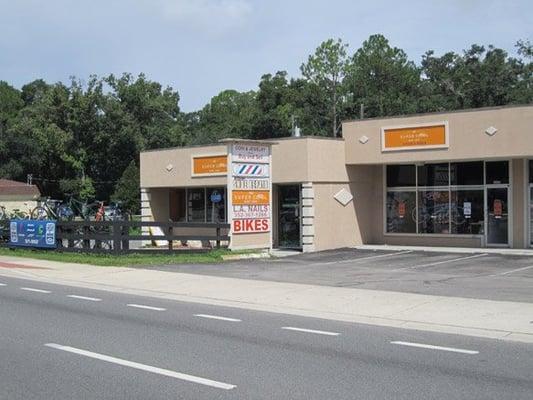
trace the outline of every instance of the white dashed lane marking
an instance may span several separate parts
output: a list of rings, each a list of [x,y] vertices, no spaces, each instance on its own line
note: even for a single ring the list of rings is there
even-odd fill
[[[2,283],[0,283],[0,286],[8,286],[6,284]]]
[[[41,293],[43,293],[47,294],[51,293],[51,291],[40,289],[33,288],[27,287],[22,287],[19,289],[26,291]]]
[[[212,319],[225,321],[232,322],[241,322],[243,321],[239,319],[226,317],[213,315],[203,314],[194,314],[194,316],[202,318]]]
[[[391,341],[390,343],[392,344],[411,347],[421,348],[425,349],[445,351],[465,354],[472,355],[478,354],[480,352],[473,350],[469,350],[457,348],[438,346],[418,343],[398,341]]]
[[[67,295],[67,297],[75,299],[90,301],[97,302],[101,301],[101,299],[99,298],[88,297],[84,296],[74,295]]]
[[[281,329],[299,332],[315,334],[330,336],[338,336],[341,334],[339,333],[326,331],[318,330],[307,329],[294,327],[282,327]]]
[[[127,304],[128,307],[143,309],[155,311],[166,311],[166,309],[165,308],[149,306],[145,305],[137,304]]]
[[[229,390],[233,389],[237,386],[230,384],[200,377],[164,369],[148,365],[122,359],[81,349],[76,348],[53,343],[49,343],[44,346],[51,348],[103,361],[143,371],[190,382],[220,389]]]

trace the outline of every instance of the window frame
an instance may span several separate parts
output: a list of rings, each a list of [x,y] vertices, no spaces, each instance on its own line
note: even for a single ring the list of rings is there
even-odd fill
[[[409,165],[415,165],[415,187],[387,187],[387,166],[392,164],[383,164],[382,172],[383,176],[382,183],[382,190],[383,194],[382,199],[383,236],[416,236],[456,238],[485,238],[487,231],[487,215],[486,194],[487,188],[494,187],[494,184],[488,184],[486,178],[486,162],[505,161],[508,163],[508,170],[509,182],[501,185],[507,187],[509,195],[512,196],[513,178],[512,160],[501,158],[486,160],[458,160],[448,161],[448,186],[418,186],[418,170],[419,162],[413,162]],[[460,190],[483,190],[483,224],[484,228],[482,234],[464,234],[452,233],[452,222],[451,209],[452,191],[457,191]],[[448,191],[449,204],[448,209],[449,214],[448,223],[448,231],[451,233],[420,233],[419,228],[418,214],[419,206],[419,193],[421,190],[430,191]],[[387,231],[387,193],[394,191],[411,191],[416,193],[416,233],[396,233]],[[483,183],[480,185],[451,185],[451,163],[469,162],[472,161],[483,161]],[[510,215],[509,230],[511,233],[513,228],[512,221],[512,208],[510,208]],[[427,164],[443,164],[443,162],[435,161]],[[512,237],[510,232],[509,237],[509,243],[512,243]],[[398,163],[406,165],[406,163]]]
[[[222,192],[224,204],[224,221],[219,221],[218,223],[228,223],[228,211],[227,186],[223,185],[212,185],[214,186],[196,187],[188,187],[184,188],[185,190],[186,206],[186,212],[185,219],[187,223],[196,223],[201,224],[214,223],[207,221],[207,216],[208,200],[207,195],[208,189],[222,189]],[[189,192],[192,190],[199,190],[203,190],[204,203],[203,207],[203,211],[204,216],[203,221],[190,221],[189,218],[190,215],[189,210]]]

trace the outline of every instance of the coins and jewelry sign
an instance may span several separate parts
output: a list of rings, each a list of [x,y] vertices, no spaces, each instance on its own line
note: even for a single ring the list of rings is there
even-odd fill
[[[231,191],[231,212],[232,218],[231,223],[233,234],[270,232],[271,226],[271,186],[270,145],[250,143],[233,143],[231,151],[232,164],[230,169],[229,184]]]

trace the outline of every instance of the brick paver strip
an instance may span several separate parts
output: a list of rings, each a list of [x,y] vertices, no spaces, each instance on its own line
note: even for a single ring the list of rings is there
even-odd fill
[[[23,264],[18,264],[12,263],[0,262],[0,268],[4,268],[23,269],[35,269],[46,270],[50,270],[51,268],[42,267],[25,265]]]

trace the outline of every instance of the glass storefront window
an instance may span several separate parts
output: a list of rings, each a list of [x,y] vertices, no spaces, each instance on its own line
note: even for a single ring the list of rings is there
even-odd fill
[[[449,186],[449,167],[448,163],[443,163],[441,164],[426,164],[418,167],[418,186],[423,186],[427,187],[434,186]]]
[[[226,222],[226,195],[224,187],[219,187],[217,188],[207,188],[206,198],[207,204],[207,222]]]
[[[387,187],[414,187],[416,184],[416,171],[414,165],[387,165]]]
[[[429,190],[423,190],[418,192],[418,232],[421,233],[444,234],[450,233],[449,224],[449,191],[445,191],[439,190],[435,191]]]
[[[189,222],[205,222],[205,188],[199,188],[197,189],[188,189],[188,214],[187,212]]]
[[[492,162],[486,162],[485,166],[486,174],[486,184],[505,184],[509,183],[509,165],[508,161],[494,161]]]
[[[386,233],[444,234],[473,235],[486,235],[489,244],[506,244],[508,224],[507,197],[509,181],[509,161],[502,161],[472,161],[416,165],[391,165],[386,168],[387,175],[386,208]],[[531,242],[533,247],[533,159],[529,163],[530,218]],[[486,202],[489,206],[488,212],[485,209]],[[495,211],[491,211],[492,202]]]
[[[394,233],[416,233],[416,191],[406,192],[401,192],[389,191],[387,194],[387,232]]]
[[[451,226],[453,234],[484,234],[484,193],[483,189],[467,189],[465,190],[451,190]]]
[[[474,185],[483,185],[483,173],[484,169],[482,160],[478,162],[468,162],[450,163],[450,182],[452,186],[465,185],[473,186]]]

